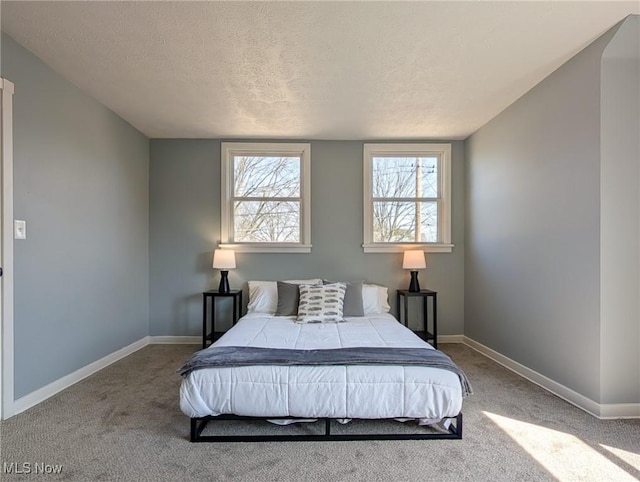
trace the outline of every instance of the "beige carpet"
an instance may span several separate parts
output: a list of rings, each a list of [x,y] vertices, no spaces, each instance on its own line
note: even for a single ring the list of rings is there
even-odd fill
[[[3,480],[141,481],[220,480],[272,481],[385,480],[491,481],[506,480],[617,481],[640,480],[640,420],[600,421],[526,381],[463,345],[445,345],[441,347],[467,372],[475,392],[464,404],[464,439],[448,441],[279,442],[269,443],[193,444],[188,441],[189,419],[177,408],[180,379],[174,372],[196,347],[175,345],[154,345],[147,347],[37,406],[0,424]],[[62,466],[60,474],[34,475],[36,469],[53,471],[56,465]],[[264,430],[278,430],[270,425]]]

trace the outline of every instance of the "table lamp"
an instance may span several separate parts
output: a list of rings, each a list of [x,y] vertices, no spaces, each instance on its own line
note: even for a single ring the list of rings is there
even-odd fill
[[[419,292],[420,288],[418,280],[418,269],[422,269],[426,268],[426,263],[424,253],[422,250],[410,250],[404,252],[403,265],[403,269],[407,269],[410,270],[411,278],[408,292]]]
[[[227,275],[229,269],[236,269],[235,253],[231,250],[215,249],[213,259],[213,268],[221,270],[221,277],[218,292],[223,293],[229,293],[230,289]]]

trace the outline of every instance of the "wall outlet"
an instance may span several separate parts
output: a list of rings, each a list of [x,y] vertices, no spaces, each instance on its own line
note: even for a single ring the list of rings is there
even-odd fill
[[[14,220],[14,239],[26,239],[26,221],[22,220]]]

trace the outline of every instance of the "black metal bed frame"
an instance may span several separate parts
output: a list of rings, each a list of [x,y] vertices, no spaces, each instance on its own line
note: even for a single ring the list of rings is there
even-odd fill
[[[368,440],[413,440],[436,439],[462,439],[463,419],[461,412],[455,417],[447,418],[455,421],[450,424],[448,431],[440,433],[431,432],[404,434],[331,434],[331,421],[336,419],[327,418],[319,419],[325,422],[325,434],[289,435],[201,435],[204,429],[210,421],[235,421],[239,420],[266,421],[268,418],[231,415],[210,416],[198,418],[191,418],[190,442],[232,442],[289,441],[345,441]],[[294,418],[280,418],[278,419],[297,420]]]

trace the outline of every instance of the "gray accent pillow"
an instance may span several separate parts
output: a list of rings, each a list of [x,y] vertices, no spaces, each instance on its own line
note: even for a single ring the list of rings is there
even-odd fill
[[[299,294],[299,286],[295,284],[277,281],[277,291],[278,297],[277,302],[277,306],[275,314],[277,316],[293,316],[298,314]]]
[[[363,317],[364,315],[362,290],[363,286],[363,282],[346,282],[346,291],[343,304],[343,316],[358,317]],[[323,280],[323,284],[328,284],[333,282]]]

